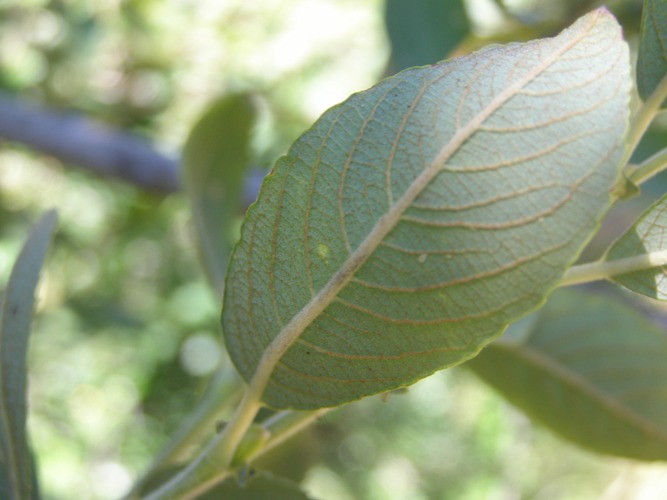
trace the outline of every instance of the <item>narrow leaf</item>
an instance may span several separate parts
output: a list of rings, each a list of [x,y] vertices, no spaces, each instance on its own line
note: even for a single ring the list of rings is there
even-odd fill
[[[8,475],[8,471],[6,467],[6,463],[2,457],[0,457],[0,498],[5,499],[11,499],[14,491],[13,486],[10,482],[10,478]],[[31,495],[30,500],[39,500],[41,497],[36,470],[34,457],[31,453],[30,467],[31,477]]]
[[[637,66],[637,85],[640,96],[644,101],[651,95],[660,82],[667,74],[667,0],[644,0],[640,32],[640,42]],[[667,104],[667,100],[663,104],[663,109]]]
[[[390,72],[394,73],[410,67],[434,63],[439,61],[456,48],[469,31],[469,23],[462,0],[414,0],[407,2],[403,0],[387,0],[385,12],[385,23],[391,46]]]
[[[222,295],[226,270],[231,249],[236,240],[233,221],[239,216],[243,198],[244,177],[250,160],[251,131],[255,122],[256,112],[250,96],[243,94],[227,96],[214,103],[194,126],[184,147],[182,163],[186,191],[190,199],[202,263],[213,286]]]
[[[410,384],[434,372],[469,359],[513,321],[539,306],[590,237],[609,202],[609,192],[615,184],[628,112],[628,53],[617,23],[603,8],[584,17],[555,38],[488,48],[466,57],[403,72],[329,110],[292,147],[264,182],[258,202],[250,209],[230,264],[222,317],[223,330],[230,356],[246,381],[259,369],[258,381],[269,377],[263,400],[274,407],[308,409],[332,406]]]
[[[667,251],[667,194],[645,211],[635,224],[610,247],[605,256],[605,260],[609,261],[624,258],[644,255],[648,255],[652,252]],[[665,267],[656,267],[648,269],[611,277],[612,280],[637,293],[659,300],[667,300],[667,277]]]
[[[529,335],[520,342],[503,342],[504,338],[488,347],[466,365],[518,407],[563,437],[594,451],[643,460],[667,460],[667,338],[663,330],[623,303],[606,296],[593,296],[564,289],[554,294],[541,311]]]
[[[10,489],[9,498],[22,499],[31,498],[32,479],[31,474],[31,458],[26,433],[27,404],[26,399],[27,358],[28,341],[33,310],[35,289],[57,219],[55,211],[48,211],[32,230],[12,270],[2,301],[0,321],[0,445],[6,484]]]

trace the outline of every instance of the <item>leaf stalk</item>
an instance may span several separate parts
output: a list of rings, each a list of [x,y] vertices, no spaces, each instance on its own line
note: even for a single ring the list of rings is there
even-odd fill
[[[171,464],[176,464],[187,458],[188,450],[200,446],[202,441],[215,428],[215,422],[219,420],[223,414],[231,414],[232,408],[240,400],[241,392],[240,380],[232,368],[228,366],[220,369],[214,376],[206,393],[198,405],[189,415],[156,457],[150,467],[138,481],[136,481],[128,497],[138,494],[150,480],[156,472]]]
[[[235,470],[230,463],[223,467],[220,461],[221,456],[227,453],[228,448],[226,443],[231,443],[231,438],[225,441],[225,431],[215,437],[190,465],[158,489],[145,497],[145,500],[158,500],[170,498],[193,499],[205,492],[229,477]],[[285,441],[312,423],[330,409],[323,409],[315,411],[302,412],[296,411],[285,411],[275,414],[262,424],[270,436],[264,446],[249,456],[247,460],[254,460]],[[230,432],[228,424],[226,432]],[[137,498],[136,495],[127,498]]]
[[[659,267],[667,265],[667,250],[658,251],[626,258],[607,261],[602,260],[591,263],[584,264],[571,267],[559,284],[559,286],[566,286],[578,284],[605,279],[618,275]]]
[[[637,166],[635,170],[629,175],[628,179],[636,185],[640,185],[661,172],[667,168],[667,147],[652,156]]]

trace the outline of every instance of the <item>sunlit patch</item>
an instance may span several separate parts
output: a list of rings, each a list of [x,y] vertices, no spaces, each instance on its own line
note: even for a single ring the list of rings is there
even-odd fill
[[[192,335],[185,341],[181,349],[180,354],[181,365],[186,372],[194,376],[205,376],[210,374],[219,366],[222,355],[219,343],[215,340],[214,336],[206,332],[200,332]]]
[[[329,262],[330,250],[328,246],[324,244],[319,244],[317,248],[317,253],[319,257],[326,264],[330,263]]]

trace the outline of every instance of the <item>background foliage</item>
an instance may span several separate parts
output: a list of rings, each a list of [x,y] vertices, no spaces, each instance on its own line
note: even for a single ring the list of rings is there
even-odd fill
[[[483,44],[550,35],[593,6],[594,2],[509,1],[500,5],[490,1],[417,2],[407,15],[400,1],[358,0],[166,1],[0,0],[0,88],[4,93],[87,114],[112,125],[144,134],[170,154],[177,155],[190,127],[212,99],[234,92],[250,92],[259,111],[253,145],[253,163],[264,169],[326,108],[398,69],[451,53],[467,52]],[[15,145],[3,144],[0,150],[0,283],[4,283],[29,224],[42,210],[56,206],[62,219],[39,295],[39,310],[30,352],[30,429],[44,494],[49,498],[117,498],[127,489],[198,398],[216,367],[227,361],[219,345],[219,299],[200,271],[193,243],[190,209],[183,195],[159,197],[118,182],[97,178]],[[666,468],[597,456],[566,444],[532,423],[463,368],[431,376],[403,394],[369,399],[331,413],[318,425],[264,459],[279,473],[301,481],[313,496],[324,499],[367,498],[623,498],[667,494]],[[471,26],[446,39],[435,30],[428,30],[412,61],[399,20],[411,14],[428,18],[429,9],[445,6],[448,12],[466,12]],[[606,242],[620,232],[667,187],[659,177],[612,215],[601,236]],[[621,0],[610,2],[631,43],[636,43],[641,1]],[[667,142],[667,124],[662,120],[647,137],[637,155],[645,157]],[[604,245],[593,243],[587,257],[597,256]]]

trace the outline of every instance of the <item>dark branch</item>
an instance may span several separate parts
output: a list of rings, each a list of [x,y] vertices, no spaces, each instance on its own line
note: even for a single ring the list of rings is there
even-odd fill
[[[52,156],[65,163],[78,165],[103,176],[118,178],[151,192],[169,194],[181,191],[179,162],[155,151],[149,143],[136,135],[116,130],[78,114],[58,112],[15,100],[0,93],[0,139],[19,143],[29,148]],[[266,171],[258,167],[252,167],[246,172],[242,206],[240,210],[244,211],[256,198]]]
[[[29,148],[52,156],[66,163],[71,163],[91,170],[102,176],[120,178],[149,191],[166,194],[181,190],[178,161],[161,154],[154,150],[150,144],[136,135],[116,130],[77,114],[57,112],[37,107],[0,94],[0,139],[21,143]]]

